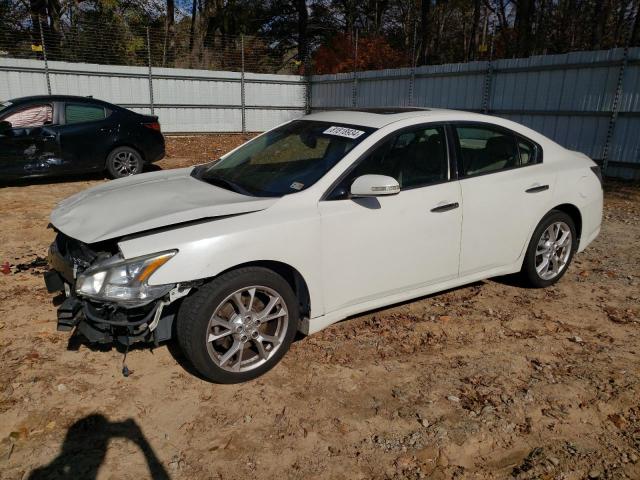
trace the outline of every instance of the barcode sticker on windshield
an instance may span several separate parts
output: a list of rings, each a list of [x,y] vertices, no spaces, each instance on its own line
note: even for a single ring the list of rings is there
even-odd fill
[[[325,134],[334,135],[349,138],[354,140],[366,132],[349,128],[336,126],[332,126],[323,132]]]

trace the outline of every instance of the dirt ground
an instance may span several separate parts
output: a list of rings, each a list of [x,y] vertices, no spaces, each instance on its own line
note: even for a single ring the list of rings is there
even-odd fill
[[[131,350],[126,361],[133,374],[126,379],[120,374],[122,354],[115,349],[99,351],[69,341],[69,334],[56,332],[55,309],[41,279],[44,254],[54,235],[47,227],[49,212],[59,200],[104,180],[84,178],[52,183],[38,182],[0,189],[0,475],[3,479],[41,478],[160,479],[320,478],[551,479],[640,478],[640,186],[617,183],[608,185],[603,233],[587,251],[578,255],[559,285],[543,290],[524,289],[511,279],[493,279],[350,319],[296,342],[279,366],[256,381],[230,387],[206,383],[187,371],[176,347]],[[241,135],[171,138],[163,169],[215,157],[242,141]]]

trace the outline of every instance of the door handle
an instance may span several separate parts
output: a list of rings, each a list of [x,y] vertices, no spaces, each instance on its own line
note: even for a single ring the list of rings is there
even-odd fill
[[[526,193],[536,193],[548,190],[549,189],[549,185],[535,185],[525,190]]]
[[[459,207],[459,202],[454,202],[456,203],[448,203],[443,205],[439,205],[431,209],[430,211],[436,213],[440,213],[449,211],[455,209]]]

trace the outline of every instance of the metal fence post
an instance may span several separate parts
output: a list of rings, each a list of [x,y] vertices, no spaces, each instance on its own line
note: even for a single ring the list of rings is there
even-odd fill
[[[483,87],[482,108],[482,113],[488,114],[490,110],[491,97],[490,99],[493,71],[493,67],[492,63],[493,59],[494,39],[493,34],[491,37],[491,43],[489,53],[489,58],[487,64],[487,69],[485,75],[485,79]]]
[[[244,39],[244,35],[241,34],[241,97],[241,109],[242,133],[246,135],[246,109],[245,86],[245,62]]]
[[[409,88],[409,106],[413,106],[414,104],[415,75],[416,73],[416,42],[417,26],[417,22],[415,19],[414,21],[413,42],[412,51],[411,66]]]
[[[623,92],[624,75],[628,60],[629,47],[628,46],[624,48],[623,55],[619,69],[617,82],[613,100],[612,110],[609,122],[605,143],[603,150],[602,172],[606,175],[609,161],[609,153],[610,151],[620,106],[621,99]]]
[[[149,93],[149,97],[151,114],[154,115],[154,102],[153,89],[152,66],[151,46],[150,41],[150,31],[147,25],[146,32],[147,41],[148,61],[148,73]]]
[[[352,97],[352,107],[356,108],[357,104],[358,87],[357,72],[358,48],[358,31],[359,30],[355,29],[355,40],[354,57],[353,74]]]
[[[490,108],[490,94],[492,78],[493,73],[492,68],[492,63],[490,59],[487,63],[487,68],[485,74],[485,78],[483,87],[482,106],[482,113],[487,114]]]
[[[46,49],[45,40],[43,32],[42,23],[40,15],[38,15],[39,30],[40,36],[43,55],[45,73],[47,88],[48,95],[52,94],[50,79]]]

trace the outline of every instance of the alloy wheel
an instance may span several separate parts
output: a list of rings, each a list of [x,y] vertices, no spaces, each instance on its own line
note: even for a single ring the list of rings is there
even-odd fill
[[[539,277],[544,280],[551,280],[560,275],[567,265],[571,255],[572,243],[572,235],[570,227],[565,222],[559,221],[551,224],[545,229],[540,238],[537,245],[535,255],[535,265],[536,271]]]
[[[113,158],[113,167],[116,172],[121,176],[128,176],[136,174],[138,170],[138,163],[137,159],[133,153],[128,151],[121,151],[116,154]]]
[[[289,312],[281,295],[269,287],[256,285],[240,289],[227,296],[215,310],[209,321],[206,333],[207,350],[214,363],[222,369],[233,372],[244,372],[255,369],[269,360],[278,350],[283,343],[287,332]]]

